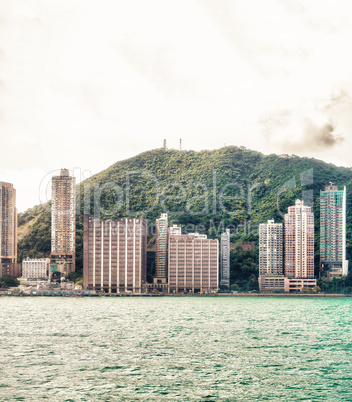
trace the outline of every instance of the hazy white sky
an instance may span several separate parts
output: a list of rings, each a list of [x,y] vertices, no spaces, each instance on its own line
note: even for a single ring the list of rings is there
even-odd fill
[[[0,2],[0,181],[13,182],[17,190],[17,205],[21,211],[40,202],[39,190],[42,179],[47,182],[52,173],[63,167],[96,173],[118,161],[149,149],[161,147],[165,137],[169,147],[178,148],[179,137],[183,139],[183,149],[212,149],[227,145],[241,145],[266,153],[293,153],[304,156],[312,156],[341,165],[352,166],[352,53],[352,2],[345,0],[124,0],[12,0]]]

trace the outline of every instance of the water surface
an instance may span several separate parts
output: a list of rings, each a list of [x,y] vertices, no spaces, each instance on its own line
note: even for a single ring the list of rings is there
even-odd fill
[[[0,302],[0,401],[20,400],[31,401],[46,400],[57,401],[174,400],[191,401],[195,400],[284,401],[352,401],[352,299],[252,298],[217,298],[213,297],[191,298],[162,297],[158,298],[99,298],[1,297]]]

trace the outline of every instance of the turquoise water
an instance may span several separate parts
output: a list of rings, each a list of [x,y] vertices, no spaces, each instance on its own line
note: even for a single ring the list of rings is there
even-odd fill
[[[29,401],[47,400],[56,401],[174,400],[187,401],[199,400],[278,401],[352,401],[352,299],[252,298],[77,298],[11,298],[1,297],[0,302],[0,401],[22,400]]]

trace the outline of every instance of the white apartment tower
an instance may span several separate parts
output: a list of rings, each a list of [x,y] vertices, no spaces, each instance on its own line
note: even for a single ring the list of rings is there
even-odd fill
[[[274,223],[274,220],[268,220],[267,223],[263,223],[259,225],[259,275],[283,275],[283,227],[282,223]]]
[[[230,287],[230,230],[228,229],[227,228],[225,232],[221,234],[221,254],[220,275],[220,285],[224,285],[228,287]]]

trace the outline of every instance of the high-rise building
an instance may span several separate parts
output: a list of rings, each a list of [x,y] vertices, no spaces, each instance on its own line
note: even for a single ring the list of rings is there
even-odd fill
[[[259,225],[259,275],[283,275],[283,227],[282,223],[274,223],[274,220],[268,220],[267,223],[263,223]]]
[[[143,219],[122,219],[115,221],[110,220],[104,221],[96,219],[89,215],[84,215],[84,238],[83,261],[83,284],[84,288],[112,293],[128,292],[141,293],[146,282],[147,250],[147,221]]]
[[[31,259],[27,258],[22,261],[22,276],[23,278],[32,279],[44,279],[48,278],[50,259],[48,258],[35,259]]]
[[[270,292],[285,291],[285,285],[283,273],[283,225],[280,223],[274,223],[274,220],[268,220],[267,223],[263,223],[259,225],[259,278],[258,278],[260,290],[264,292]]]
[[[220,275],[220,285],[224,285],[225,286],[230,287],[230,230],[228,229],[227,228],[225,232],[221,234],[221,254]]]
[[[346,187],[338,191],[338,187],[330,183],[330,185],[325,187],[325,190],[320,192],[320,266],[322,275],[327,274],[330,278],[343,276],[348,274],[348,262],[346,259]]]
[[[17,220],[16,197],[16,191],[11,183],[0,182],[0,277],[7,274],[16,277],[20,276],[20,267],[17,263]]]
[[[311,207],[304,205],[304,202],[300,200],[296,200],[295,205],[288,208],[288,212],[285,216],[285,276],[288,278],[314,278],[314,215],[311,209]]]
[[[51,262],[52,270],[56,270],[66,275],[75,270],[75,219],[76,215],[75,198],[75,178],[70,176],[68,169],[61,169],[60,176],[54,176],[52,179],[52,202],[51,251]]]
[[[160,218],[156,220],[156,278],[161,279],[167,279],[167,251],[168,229],[168,215],[164,212],[160,217]]]
[[[169,292],[184,292],[191,291],[192,293],[217,291],[219,286],[219,247],[217,239],[207,239],[207,236],[195,233],[190,235],[172,234],[169,235],[168,248],[168,288]]]

